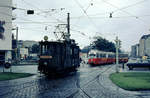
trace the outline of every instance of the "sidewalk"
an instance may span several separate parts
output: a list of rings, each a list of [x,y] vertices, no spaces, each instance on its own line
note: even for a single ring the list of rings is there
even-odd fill
[[[35,65],[19,65],[15,66],[11,66],[11,68],[12,72],[25,73],[37,74],[38,72],[37,67],[39,66]],[[10,69],[4,69],[5,72],[10,72]],[[1,65],[0,70],[0,72],[3,72],[3,68]]]
[[[108,90],[108,92],[113,92],[114,94],[115,96],[115,94],[120,96],[122,96],[117,98],[150,98],[150,91],[141,91],[143,92],[139,91],[128,91],[121,88],[120,88],[113,83],[112,82],[109,78],[109,76],[110,74],[115,72],[115,67],[114,65],[112,69],[110,69],[102,75],[99,77],[99,80],[102,85],[103,85],[106,90]],[[125,72],[129,71],[127,70],[129,69],[122,70],[122,68],[120,68],[120,71]]]

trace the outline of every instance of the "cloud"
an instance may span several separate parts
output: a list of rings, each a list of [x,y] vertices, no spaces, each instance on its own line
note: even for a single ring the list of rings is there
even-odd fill
[[[26,39],[41,40],[43,36],[45,34],[49,35],[50,39],[55,39],[53,35],[54,30],[56,25],[62,23],[66,23],[66,21],[67,13],[70,12],[71,20],[71,28],[77,30],[73,32],[72,33],[72,38],[76,39],[77,42],[82,46],[90,44],[91,40],[88,38],[98,35],[102,36],[111,41],[113,41],[118,34],[119,37],[122,41],[122,48],[125,50],[129,51],[131,46],[137,43],[142,35],[148,32],[150,25],[149,26],[150,23],[148,13],[150,12],[150,8],[149,7],[150,1],[146,0],[145,1],[141,0],[105,0],[106,2],[101,1],[97,0],[93,0],[92,2],[89,0],[56,0],[29,0],[31,1],[23,0],[15,0],[12,2],[17,3],[18,8],[19,7],[29,9],[31,8],[36,10],[39,15],[35,15],[29,16],[25,15],[25,11],[21,11],[17,10],[15,12],[19,18],[16,20],[16,24],[21,28],[32,28],[26,30],[20,29],[20,39]],[[32,24],[28,23],[29,24],[25,24],[17,23],[17,21],[22,21],[27,22],[27,20],[29,20],[28,22],[33,22]],[[50,25],[48,31],[45,31],[44,29],[46,25]],[[111,12],[113,12],[112,17],[113,18],[108,18]],[[46,22],[44,23],[34,23],[34,21],[41,22]],[[134,3],[142,1],[144,2],[137,4]],[[45,11],[43,10],[50,11],[47,13],[42,11]],[[60,10],[61,8],[65,8],[65,10]],[[28,37],[29,33],[32,37]],[[52,9],[57,9],[53,12]],[[43,33],[45,32],[50,32],[48,33]],[[129,6],[129,5],[133,5],[134,6]],[[25,18],[26,19],[21,19],[21,18]],[[80,33],[78,32],[76,31],[80,31]],[[123,8],[125,9],[120,9]],[[48,22],[50,23],[45,23]]]

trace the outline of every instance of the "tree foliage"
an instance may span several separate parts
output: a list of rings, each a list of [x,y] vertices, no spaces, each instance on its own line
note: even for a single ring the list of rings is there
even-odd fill
[[[102,51],[111,52],[115,52],[116,51],[115,46],[116,45],[112,42],[110,42],[104,38],[103,38],[99,36],[98,37],[94,37],[95,41],[93,41],[93,45],[92,45],[94,49],[97,49]]]
[[[81,52],[84,53],[88,53],[92,48],[92,46],[85,46],[82,50],[81,48]]]

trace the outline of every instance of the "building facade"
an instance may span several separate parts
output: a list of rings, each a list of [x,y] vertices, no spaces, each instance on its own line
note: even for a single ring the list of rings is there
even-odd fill
[[[23,46],[26,47],[31,47],[35,44],[38,45],[40,44],[36,41],[29,40],[25,40],[24,42],[23,40]]]
[[[26,59],[29,55],[28,48],[21,48],[19,49],[20,59]]]
[[[132,46],[131,47],[131,57],[137,58],[138,56],[139,58],[139,44],[137,44]]]
[[[139,54],[141,57],[144,56],[149,56],[150,58],[150,34],[146,35],[143,35],[140,40],[139,43]]]
[[[12,42],[12,0],[0,0],[0,58],[1,62],[3,61],[7,62],[10,58],[11,59]]]

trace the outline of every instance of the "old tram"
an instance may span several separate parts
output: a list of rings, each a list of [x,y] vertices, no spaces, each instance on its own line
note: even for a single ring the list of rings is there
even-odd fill
[[[68,12],[67,25],[64,27],[67,27],[67,31],[69,32],[63,33],[62,32],[63,40],[52,41],[48,41],[48,37],[46,36],[44,37],[45,41],[42,41],[38,44],[40,44],[40,56],[38,69],[40,72],[46,74],[44,75],[59,74],[66,73],[74,71],[80,66],[80,59],[79,54],[80,50],[79,46],[75,43],[75,40],[71,39],[70,38],[70,24],[69,19],[70,21],[69,14]]]
[[[79,67],[80,63],[79,54],[79,50],[80,52],[79,46],[76,45],[74,41],[75,40],[70,40],[72,41],[67,42],[69,41],[56,42],[55,40],[55,42],[47,41],[41,41],[40,44],[40,56],[38,70],[42,73],[47,74],[45,75],[53,74],[69,72],[74,71]]]

